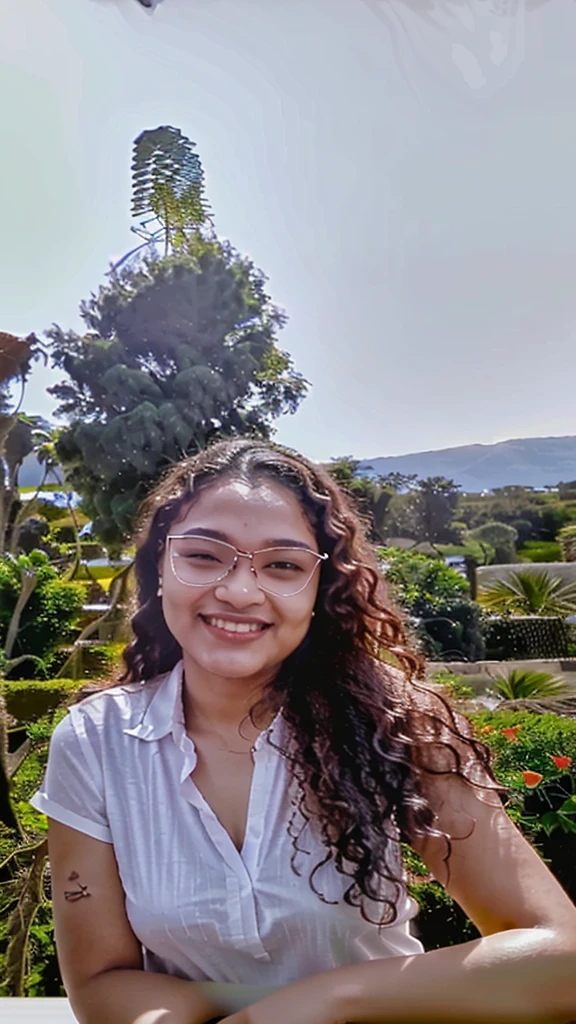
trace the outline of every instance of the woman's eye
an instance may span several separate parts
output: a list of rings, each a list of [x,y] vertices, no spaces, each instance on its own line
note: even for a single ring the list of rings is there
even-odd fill
[[[219,562],[219,560],[216,556],[203,552],[182,552],[179,556],[187,560],[193,560],[199,562],[207,562],[211,563],[215,562]]]
[[[267,568],[271,569],[289,571],[301,571],[300,566],[290,562],[282,561],[279,561],[268,564]]]

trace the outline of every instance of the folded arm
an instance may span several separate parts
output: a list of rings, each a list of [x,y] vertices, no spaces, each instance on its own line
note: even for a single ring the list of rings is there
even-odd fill
[[[447,878],[445,841],[433,838],[413,845],[434,876],[474,922],[483,937],[467,943],[414,956],[370,961],[338,968],[301,981],[225,1020],[227,1024],[336,1024],[509,1024],[569,1024],[576,1019],[576,908],[541,859],[511,821],[496,794],[480,791],[452,775],[435,777],[428,785],[428,796],[437,814],[437,827],[454,837]]]

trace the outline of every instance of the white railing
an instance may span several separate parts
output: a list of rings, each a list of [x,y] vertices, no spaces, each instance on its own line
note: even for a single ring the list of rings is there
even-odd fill
[[[0,998],[0,1023],[5,1024],[77,1024],[77,1019],[74,1015],[67,999],[63,998]]]

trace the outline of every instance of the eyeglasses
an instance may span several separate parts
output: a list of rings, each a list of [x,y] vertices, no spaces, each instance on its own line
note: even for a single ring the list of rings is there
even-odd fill
[[[193,535],[169,535],[167,539],[171,568],[176,578],[184,585],[198,587],[208,586],[221,581],[231,574],[236,567],[240,558],[249,558],[250,569],[256,578],[260,589],[277,596],[284,597],[295,596],[307,586],[321,561],[325,560],[330,556],[307,549],[292,547],[277,547],[262,549],[252,552],[243,552],[228,543]]]

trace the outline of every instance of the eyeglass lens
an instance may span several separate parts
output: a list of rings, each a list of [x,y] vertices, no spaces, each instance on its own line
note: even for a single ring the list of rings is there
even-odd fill
[[[236,555],[235,549],[223,542],[197,537],[172,537],[170,541],[172,560],[175,576],[184,584],[200,586],[209,585],[224,577],[232,568]],[[319,556],[310,551],[291,547],[269,549],[255,552],[251,562],[260,585],[264,589],[279,596],[289,596],[303,588],[310,578],[319,561]]]

